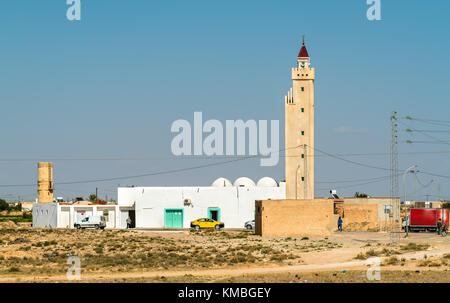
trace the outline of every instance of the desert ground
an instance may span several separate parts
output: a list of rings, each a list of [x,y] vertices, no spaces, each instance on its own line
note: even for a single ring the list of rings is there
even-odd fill
[[[289,282],[306,283],[337,282],[450,282],[450,236],[444,237],[429,233],[411,233],[406,239],[402,233],[398,245],[391,245],[389,234],[374,232],[337,232],[327,237],[288,237],[264,238],[254,235],[252,231],[191,231],[97,230],[34,229],[12,223],[0,229],[0,282],[171,282]],[[71,265],[66,262],[72,255],[80,259],[81,280],[69,281],[66,274]],[[368,280],[367,275],[367,258],[380,257],[380,280]]]

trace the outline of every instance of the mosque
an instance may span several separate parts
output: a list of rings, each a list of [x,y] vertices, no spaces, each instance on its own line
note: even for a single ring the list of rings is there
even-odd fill
[[[291,70],[293,85],[284,100],[285,112],[285,136],[286,182],[278,182],[269,177],[264,177],[256,182],[246,177],[239,178],[233,182],[222,177],[217,179],[209,186],[169,187],[118,187],[118,205],[65,205],[57,203],[37,203],[33,208],[33,226],[73,227],[74,223],[87,216],[98,215],[106,216],[108,228],[126,228],[126,218],[130,217],[135,228],[189,228],[191,221],[207,217],[224,222],[226,228],[243,228],[246,221],[255,219],[255,200],[314,199],[314,89],[315,69],[310,67],[310,58],[304,42],[304,40],[297,58],[297,66]],[[52,180],[41,181],[38,195],[43,196],[50,194],[44,189],[49,186],[49,191],[53,191]],[[50,202],[50,198],[40,202]],[[52,175],[52,172],[45,175]]]

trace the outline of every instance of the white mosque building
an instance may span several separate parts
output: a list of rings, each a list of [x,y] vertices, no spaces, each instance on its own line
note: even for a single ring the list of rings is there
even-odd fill
[[[262,178],[255,184],[253,180],[242,176],[232,183],[225,178],[219,178],[213,182],[211,186],[201,187],[118,187],[118,204],[123,207],[132,207],[135,218],[130,218],[135,221],[136,228],[190,228],[190,222],[200,218],[209,218],[224,222],[226,228],[244,228],[244,222],[255,219],[255,200],[280,199],[286,199],[285,182],[278,184],[274,179],[267,177]]]

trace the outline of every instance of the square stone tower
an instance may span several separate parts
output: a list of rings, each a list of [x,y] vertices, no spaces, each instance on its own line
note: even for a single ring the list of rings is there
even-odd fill
[[[310,67],[310,58],[303,40],[303,44],[297,58],[297,67],[292,69],[292,77],[293,85],[285,99],[285,149],[286,199],[314,199],[314,91],[315,69]]]

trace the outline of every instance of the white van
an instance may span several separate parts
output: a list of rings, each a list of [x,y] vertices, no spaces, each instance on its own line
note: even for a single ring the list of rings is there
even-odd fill
[[[81,222],[74,223],[74,227],[78,229],[92,228],[99,229],[104,229],[106,226],[106,220],[104,216],[90,216],[82,219]]]

